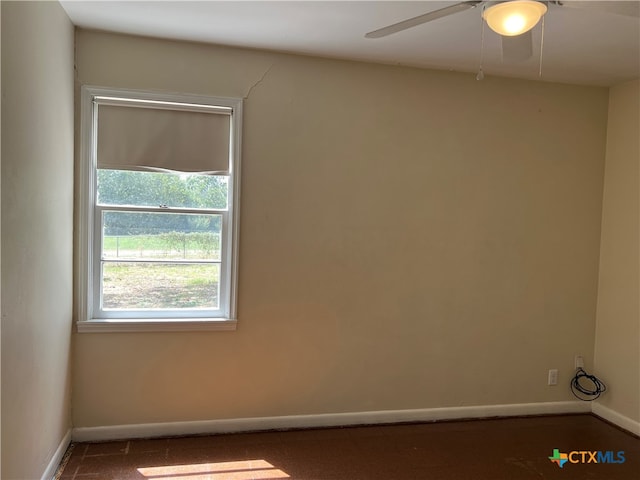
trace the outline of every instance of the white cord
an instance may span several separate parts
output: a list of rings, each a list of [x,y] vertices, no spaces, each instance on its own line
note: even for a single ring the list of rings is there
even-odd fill
[[[544,36],[545,16],[543,16],[542,19],[542,28],[541,35],[540,50],[539,71],[539,77],[542,77],[542,62],[543,56]]]
[[[484,41],[485,24],[483,16],[485,5],[482,6],[482,12],[480,17],[481,21],[481,47],[479,67],[479,71],[476,77],[476,80],[480,81],[484,79],[484,74],[482,66],[483,66]]]

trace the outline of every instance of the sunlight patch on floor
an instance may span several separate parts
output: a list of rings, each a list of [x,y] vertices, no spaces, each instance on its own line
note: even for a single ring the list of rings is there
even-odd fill
[[[291,478],[286,473],[264,460],[243,460],[245,461],[222,462],[195,464],[141,467],[136,470],[145,477],[151,480],[261,480],[273,480]]]

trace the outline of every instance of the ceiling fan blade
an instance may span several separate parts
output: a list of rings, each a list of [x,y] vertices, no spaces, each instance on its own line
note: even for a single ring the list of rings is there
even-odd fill
[[[595,1],[567,0],[563,1],[552,2],[552,3],[562,7],[585,9],[590,9],[594,11],[599,11],[606,13],[614,14],[633,17],[640,17],[640,2],[636,1]]]
[[[465,1],[415,17],[369,32],[365,36],[365,38],[381,38],[428,22],[475,7],[483,2],[483,0],[479,0],[477,1]]]
[[[523,34],[516,36],[501,36],[502,42],[502,58],[503,62],[512,63],[528,60],[533,54],[533,44],[532,31],[530,30]]]

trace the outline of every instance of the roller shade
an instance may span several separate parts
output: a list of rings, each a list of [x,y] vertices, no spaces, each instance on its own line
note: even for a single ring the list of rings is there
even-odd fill
[[[225,174],[229,173],[230,115],[216,112],[181,110],[170,110],[161,108],[98,104],[97,152],[97,167],[103,169],[136,170],[168,170],[182,172],[189,172]]]

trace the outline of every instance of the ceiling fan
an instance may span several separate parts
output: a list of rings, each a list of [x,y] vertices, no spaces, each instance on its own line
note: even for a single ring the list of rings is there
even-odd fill
[[[380,38],[451,15],[482,6],[482,17],[490,28],[501,36],[502,42],[502,56],[504,62],[514,62],[528,60],[533,54],[533,45],[532,30],[547,12],[549,5],[560,7],[567,6],[581,8],[596,7],[609,13],[615,13],[631,16],[639,16],[640,2],[543,1],[533,0],[518,0],[496,1],[475,0],[464,1],[368,32],[364,37],[373,39]]]

